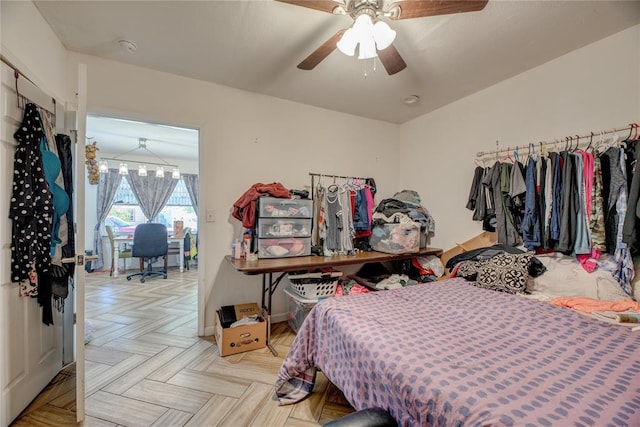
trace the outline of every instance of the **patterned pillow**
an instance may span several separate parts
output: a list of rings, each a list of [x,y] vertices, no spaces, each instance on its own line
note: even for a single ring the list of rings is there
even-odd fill
[[[476,280],[478,269],[480,262],[474,261],[461,261],[457,266],[455,272],[455,277],[461,277],[469,281],[473,281]]]
[[[482,288],[512,293],[524,292],[526,289],[529,267],[533,257],[533,254],[515,254],[503,253],[493,257],[490,259],[479,263],[476,281],[475,285]]]

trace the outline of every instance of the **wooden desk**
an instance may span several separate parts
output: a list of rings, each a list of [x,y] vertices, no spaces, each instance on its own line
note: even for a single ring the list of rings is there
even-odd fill
[[[408,259],[420,256],[434,255],[440,257],[444,251],[439,248],[424,248],[415,253],[391,254],[373,251],[369,252],[360,252],[354,255],[339,255],[327,257],[321,256],[312,256],[266,259],[259,259],[255,261],[248,261],[244,259],[234,259],[228,255],[224,258],[238,271],[248,275],[255,275],[262,274],[262,292],[261,305],[267,313],[268,317],[267,344],[273,354],[277,356],[275,349],[269,344],[270,334],[270,321],[272,297],[280,282],[288,273],[293,271],[318,269],[328,267],[334,267],[375,262],[385,262]],[[279,273],[274,281],[273,273]]]
[[[118,273],[119,249],[120,243],[125,243],[130,245],[134,242],[132,237],[114,237],[114,264],[116,267],[113,273],[113,277],[116,278],[120,275]],[[177,242],[179,243],[180,253],[183,255],[178,257],[179,261],[179,271],[182,272],[184,271],[184,237],[167,237],[168,243]]]

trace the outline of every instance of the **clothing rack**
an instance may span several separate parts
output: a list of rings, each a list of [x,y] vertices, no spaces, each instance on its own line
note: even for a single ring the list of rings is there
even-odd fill
[[[327,174],[309,173],[313,180],[313,177],[325,177],[330,178],[351,179],[358,179],[363,180],[370,179],[368,178],[359,177],[355,176],[351,176],[333,175]]]
[[[0,55],[0,61],[2,62],[14,71],[15,84],[15,88],[17,100],[17,107],[23,111],[27,103],[33,103],[50,114],[54,125],[56,122],[56,114],[57,106],[55,97],[51,97],[52,108],[48,108],[43,106],[39,103],[32,100],[28,97],[20,93],[19,88],[19,80],[20,76],[35,88],[43,93],[44,93],[31,79],[22,72],[10,61],[3,55]]]
[[[525,150],[533,148],[534,149],[539,148],[541,152],[543,147],[554,144],[556,145],[563,143],[566,145],[577,149],[581,144],[584,145],[593,144],[593,139],[606,135],[626,131],[628,131],[630,137],[635,128],[636,136],[638,132],[638,123],[632,123],[624,127],[620,127],[577,135],[573,135],[551,141],[542,141],[525,145],[501,147],[498,147],[498,141],[496,141],[496,149],[489,151],[483,151],[476,153],[476,157],[482,157],[495,154],[496,156],[501,153],[508,153],[521,149]],[[572,146],[575,142],[575,147]]]
[[[311,192],[310,190],[311,199],[313,199],[313,194],[315,186],[315,177],[324,178],[322,177],[337,179],[343,179],[347,180],[352,179],[356,179],[360,180],[365,181],[370,178],[366,178],[353,176],[333,175],[329,174],[309,173],[311,177]]]

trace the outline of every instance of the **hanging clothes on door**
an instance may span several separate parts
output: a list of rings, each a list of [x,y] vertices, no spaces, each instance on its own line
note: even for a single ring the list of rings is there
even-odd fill
[[[71,263],[62,263],[59,265],[51,264],[51,272],[53,303],[56,309],[61,312],[64,312],[64,302],[69,292],[69,288],[72,284],[75,268],[75,264]],[[61,164],[61,174],[63,181],[63,185],[69,201],[73,199],[73,168],[71,147],[72,145],[70,137],[63,134],[55,134],[55,140],[57,151]],[[67,243],[60,246],[61,258],[75,258],[74,225],[73,205],[70,205],[67,211],[62,217],[63,224],[60,228],[60,240]]]
[[[14,157],[14,173],[12,195],[10,203],[10,217],[12,221],[11,268],[11,281],[20,284],[20,291],[22,296],[38,297],[39,302],[43,309],[43,324],[53,324],[50,295],[51,291],[51,283],[49,274],[51,234],[53,207],[52,196],[45,178],[39,143],[44,136],[41,118],[35,104],[27,103],[25,109],[22,124],[13,136],[18,143]]]

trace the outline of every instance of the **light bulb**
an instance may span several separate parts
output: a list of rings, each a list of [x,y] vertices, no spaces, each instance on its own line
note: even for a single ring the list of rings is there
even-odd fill
[[[143,164],[140,164],[138,168],[138,175],[141,176],[147,176],[147,166]]]
[[[372,36],[373,25],[371,17],[368,14],[364,13],[357,17],[355,22],[353,28],[355,34],[355,38],[361,43],[364,38]]]
[[[120,163],[119,168],[119,174],[122,175],[128,175],[128,167],[126,163]]]
[[[375,41],[378,50],[383,50],[391,45],[394,40],[396,36],[396,32],[390,28],[388,24],[382,21],[377,21],[373,28],[373,37]]]
[[[172,171],[172,178],[175,179],[180,179],[180,173],[179,168],[175,167],[174,167]]]
[[[99,162],[99,172],[102,173],[107,173],[108,171],[108,163],[105,161],[103,160]]]
[[[355,37],[353,29],[349,27],[345,32],[341,38],[335,46],[344,54],[350,56],[354,56],[356,47],[358,42]]]
[[[358,59],[366,59],[373,58],[377,56],[375,43],[374,38],[370,37],[360,41],[359,48],[359,54]]]
[[[164,176],[164,168],[162,166],[158,166],[156,170],[156,177],[159,178],[163,178]]]

